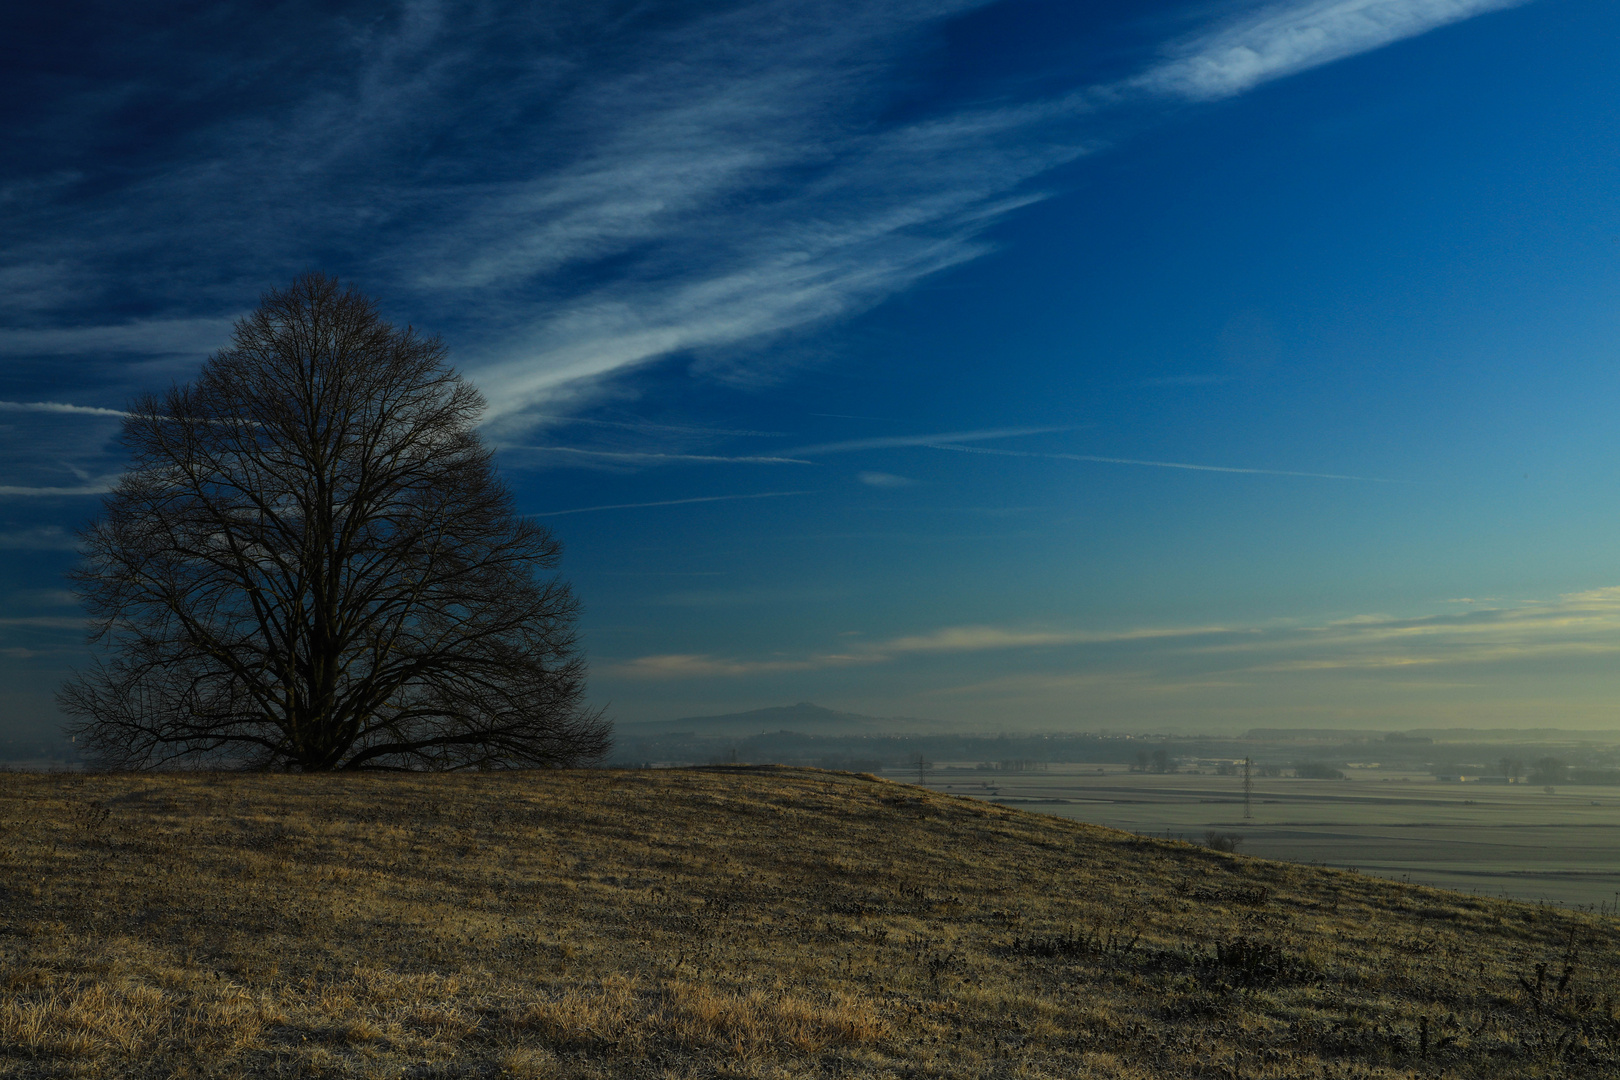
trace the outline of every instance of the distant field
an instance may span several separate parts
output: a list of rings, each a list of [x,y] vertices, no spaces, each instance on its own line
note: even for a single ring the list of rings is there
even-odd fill
[[[1564,786],[1549,795],[1538,786],[1440,782],[1426,774],[1352,768],[1346,781],[1255,778],[1251,820],[1243,820],[1242,778],[1211,775],[1130,773],[1115,765],[1051,765],[1049,771],[1022,773],[936,771],[928,785],[940,791],[1004,800],[1021,808],[1139,833],[1201,840],[1208,829],[1242,834],[1241,853],[1319,864],[1468,892],[1573,905],[1615,905],[1620,895],[1620,788]]]

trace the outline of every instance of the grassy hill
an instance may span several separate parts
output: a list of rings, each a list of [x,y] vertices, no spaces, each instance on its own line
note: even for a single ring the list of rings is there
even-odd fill
[[[697,770],[372,776],[0,774],[0,1076],[779,1077],[1591,1077],[1620,1075],[1615,918],[1478,898],[1137,837],[865,777],[800,770]]]

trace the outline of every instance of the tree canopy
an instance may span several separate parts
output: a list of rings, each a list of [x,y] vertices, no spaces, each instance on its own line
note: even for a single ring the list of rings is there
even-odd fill
[[[567,584],[553,574],[561,546],[547,530],[517,513],[476,430],[484,400],[448,364],[441,340],[385,323],[372,300],[324,275],[307,273],[237,323],[230,346],[211,357],[193,382],[135,400],[122,429],[132,464],[81,537],[85,557],[72,575],[92,618],[99,656],[62,688],[61,706],[78,721],[73,731],[101,764],[147,768],[182,761],[308,770],[568,765],[599,758],[610,746],[610,725],[583,705],[585,669],[573,628],[578,605]]]

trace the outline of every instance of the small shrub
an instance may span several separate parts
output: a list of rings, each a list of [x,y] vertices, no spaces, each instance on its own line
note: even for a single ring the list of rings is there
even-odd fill
[[[1006,948],[1010,954],[1039,958],[1100,958],[1124,956],[1133,951],[1141,938],[1141,930],[1127,932],[1123,927],[1083,932],[1072,930],[1067,933],[1046,936],[1034,935],[1023,938],[1014,938]]]
[[[1215,942],[1213,954],[1200,960],[1197,966],[1207,974],[1217,975],[1237,986],[1249,988],[1264,988],[1307,981],[1316,974],[1315,966],[1303,958],[1287,953],[1278,946],[1241,936],[1228,942]]]

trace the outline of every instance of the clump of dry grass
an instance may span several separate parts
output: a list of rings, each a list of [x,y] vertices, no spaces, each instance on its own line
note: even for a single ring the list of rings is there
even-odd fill
[[[854,1077],[1558,1077],[1620,1075],[1613,918],[1449,893],[1137,837],[862,777],[798,769],[346,776],[0,774],[0,1076],[247,1076],[774,1077],[826,1072]]]

